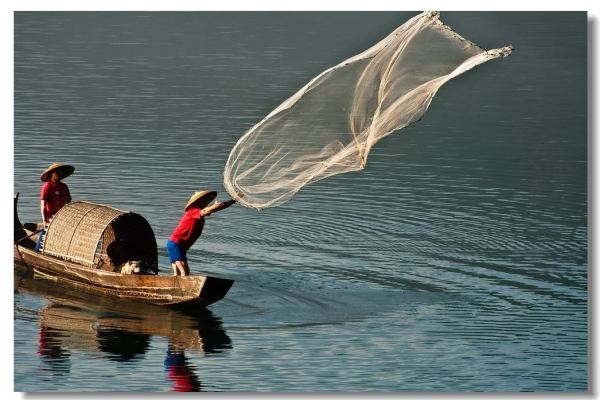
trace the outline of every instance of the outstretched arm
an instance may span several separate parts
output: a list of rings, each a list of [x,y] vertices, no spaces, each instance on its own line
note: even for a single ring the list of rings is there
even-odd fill
[[[202,210],[202,216],[208,216],[211,214],[229,207],[230,206],[237,202],[236,201],[232,199],[231,199],[224,202],[215,201],[212,205],[207,207]]]

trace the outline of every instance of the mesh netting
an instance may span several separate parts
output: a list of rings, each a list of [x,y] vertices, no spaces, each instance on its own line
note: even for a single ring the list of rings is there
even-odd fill
[[[224,173],[224,185],[229,194],[244,206],[260,209],[279,205],[287,201],[303,186],[330,176],[364,168],[371,147],[383,137],[416,121],[425,113],[434,95],[445,82],[480,64],[492,59],[508,56],[512,50],[511,46],[488,51],[463,38],[441,22],[437,12],[427,12],[415,16],[371,48],[321,73],[278,107],[241,137],[231,152]]]

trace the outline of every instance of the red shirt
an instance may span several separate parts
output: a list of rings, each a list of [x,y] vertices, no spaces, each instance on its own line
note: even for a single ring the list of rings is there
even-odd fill
[[[202,232],[205,221],[205,219],[202,215],[202,210],[194,207],[187,210],[184,214],[178,225],[174,230],[168,239],[176,243],[185,250],[189,249],[200,236]]]
[[[43,214],[46,222],[57,213],[59,209],[71,202],[71,196],[67,185],[61,182],[55,182],[48,181],[42,186],[40,199],[45,202]]]

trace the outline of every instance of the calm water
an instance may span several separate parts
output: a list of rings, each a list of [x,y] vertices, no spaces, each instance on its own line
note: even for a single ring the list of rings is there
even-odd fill
[[[588,385],[586,47],[586,13],[442,13],[442,19],[460,33],[487,48],[514,44],[514,56],[485,64],[442,87],[422,121],[382,141],[372,151],[366,171],[334,177],[304,189],[288,204],[259,212],[238,205],[210,218],[200,241],[189,251],[192,272],[226,276],[237,280],[227,297],[199,317],[89,298],[42,281],[14,278],[15,391],[129,390],[134,391],[202,390],[224,391],[585,391]],[[67,180],[74,197],[136,211],[147,218],[157,235],[162,272],[170,273],[164,245],[192,191],[206,188],[222,191],[222,171],[233,143],[250,127],[319,72],[371,45],[416,13],[398,12],[374,13],[26,13],[15,13],[15,191],[21,192],[21,221],[38,220],[39,175],[52,161],[74,163],[77,172]]]

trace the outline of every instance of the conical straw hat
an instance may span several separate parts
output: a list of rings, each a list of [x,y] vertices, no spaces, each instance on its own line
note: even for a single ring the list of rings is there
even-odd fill
[[[60,179],[64,179],[73,173],[75,169],[73,166],[65,164],[59,163],[53,163],[41,174],[40,179],[45,182],[49,180],[50,174],[55,171],[60,171],[61,175]]]
[[[206,197],[208,199],[206,203],[210,203],[217,196],[217,192],[215,191],[199,191],[194,193],[186,204],[185,208],[186,212],[190,206],[197,201],[201,199]]]

